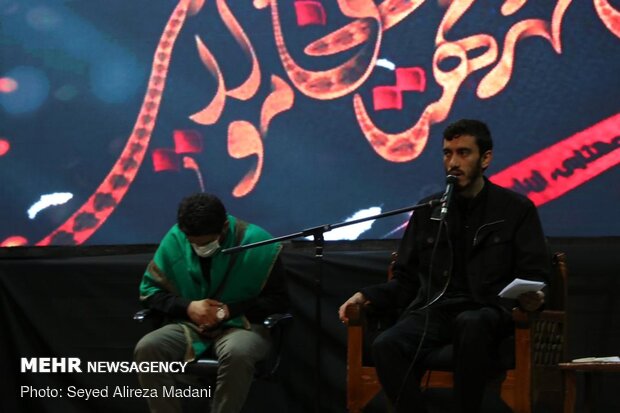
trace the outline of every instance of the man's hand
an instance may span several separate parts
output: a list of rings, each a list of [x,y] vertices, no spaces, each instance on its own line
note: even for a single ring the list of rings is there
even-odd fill
[[[192,321],[203,330],[211,329],[217,326],[223,320],[219,320],[216,315],[217,312],[220,307],[224,307],[226,314],[225,320],[228,315],[228,309],[224,304],[216,300],[210,299],[202,299],[204,300],[192,301],[187,309],[187,313],[191,321]]]
[[[350,305],[355,304],[359,304],[366,305],[370,302],[366,298],[361,292],[357,292],[344,303],[340,307],[338,312],[340,320],[344,323],[348,322],[348,319],[345,314],[346,308]]]
[[[545,302],[544,298],[545,296],[543,291],[532,291],[521,294],[518,298],[519,306],[524,310],[530,312],[536,311]]]

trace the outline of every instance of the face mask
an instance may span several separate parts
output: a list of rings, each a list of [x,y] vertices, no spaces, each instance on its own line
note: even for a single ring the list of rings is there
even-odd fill
[[[218,240],[216,240],[212,241],[212,242],[202,246],[198,246],[192,243],[192,247],[198,256],[205,258],[213,255],[219,250],[220,246]]]

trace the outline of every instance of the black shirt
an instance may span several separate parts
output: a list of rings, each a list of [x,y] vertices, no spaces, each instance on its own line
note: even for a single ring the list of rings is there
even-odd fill
[[[487,185],[485,184],[479,193],[473,198],[469,198],[463,197],[458,194],[453,198],[454,202],[452,208],[453,215],[448,222],[448,230],[452,245],[453,257],[453,262],[452,275],[443,300],[453,301],[451,299],[473,301],[469,280],[468,267],[469,256],[470,256],[476,231],[481,224],[484,216],[484,210],[485,200],[487,193]]]

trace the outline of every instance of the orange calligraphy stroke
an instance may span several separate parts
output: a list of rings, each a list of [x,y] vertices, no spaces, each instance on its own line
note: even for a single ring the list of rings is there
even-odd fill
[[[252,68],[246,80],[239,86],[226,92],[228,96],[244,101],[253,97],[258,89],[261,82],[261,74],[258,60],[254,49],[246,34],[227,5],[225,0],[217,0],[217,8],[225,24],[246,56],[251,60]]]
[[[504,16],[508,16],[513,14],[523,7],[523,5],[529,0],[505,0],[503,5],[501,7],[501,12]]]
[[[364,19],[360,19],[350,23],[339,29],[309,44],[304,50],[305,53],[312,56],[324,56],[331,55],[345,51],[355,47],[368,41],[372,21]],[[426,0],[386,0],[378,6],[378,10],[380,18],[382,30],[385,32],[403,20],[420,6]]]
[[[608,0],[594,0],[594,5],[599,17],[603,22],[606,27],[616,36],[620,38],[620,11],[614,8],[610,5]]]
[[[260,132],[251,123],[242,120],[231,122],[228,129],[228,153],[234,158],[239,159],[257,155],[258,159],[256,166],[251,169],[233,190],[233,196],[238,197],[245,196],[253,190],[261,176],[264,159],[263,146],[261,137],[267,134],[269,125],[272,119],[280,113],[290,109],[294,102],[294,92],[288,84],[277,76],[272,76],[272,90],[263,103],[261,111]],[[223,112],[227,96],[242,100],[247,100],[255,96],[261,82],[261,75],[257,57],[253,47],[243,29],[227,5],[225,0],[217,0],[218,10],[225,24],[245,54],[252,61],[252,69],[246,80],[238,87],[227,91],[223,74],[216,59],[200,38],[196,37],[197,48],[199,56],[204,65],[217,82],[217,89],[210,103],[202,110],[189,118],[200,124],[207,125],[215,124],[220,118]],[[346,11],[352,14],[361,12],[353,7]]]
[[[265,100],[262,106],[260,118],[260,131],[262,136],[266,136],[270,122],[277,115],[292,108],[294,101],[294,91],[285,81],[276,75],[272,75],[271,80],[271,84],[272,90]]]
[[[446,40],[445,36],[470,8],[476,0],[457,0],[452,2],[444,15],[437,32],[435,40],[436,45],[443,44]]]
[[[322,71],[312,71],[303,68],[296,63],[286,47],[278,10],[277,0],[271,0],[271,14],[275,40],[279,55],[285,70],[293,85],[306,96],[321,100],[335,99],[347,95],[356,89],[366,80],[373,70],[380,48],[382,37],[381,23],[377,7],[371,0],[339,0],[338,3],[343,14],[348,17],[360,19],[366,21],[375,22],[375,29],[371,30],[371,25],[363,26],[374,32],[376,38],[374,45],[369,43],[362,47],[358,53],[338,67]]]
[[[498,63],[481,81],[477,89],[477,97],[484,99],[494,96],[504,89],[508,83],[511,77],[513,69],[515,56],[515,49],[518,42],[526,37],[535,36],[540,36],[552,41],[548,23],[539,19],[532,19],[519,22],[511,27],[505,39],[503,53]]]
[[[239,86],[233,89],[227,91],[223,74],[216,59],[201,39],[196,35],[196,42],[199,57],[209,72],[217,82],[217,89],[210,103],[204,108],[198,112],[190,116],[191,120],[199,124],[206,125],[211,125],[216,123],[219,119],[224,109],[227,96],[241,100],[247,100],[251,98],[256,94],[261,81],[261,76],[260,69],[257,57],[253,47],[243,29],[236,19],[224,0],[217,0],[217,4],[218,10],[225,24],[246,56],[252,61],[252,68],[246,80]]]
[[[233,190],[233,196],[238,197],[243,197],[253,190],[259,179],[262,171],[264,156],[263,144],[259,133],[253,125],[245,120],[231,122],[228,129],[228,152],[230,156],[236,159],[240,159],[255,155],[258,157],[257,164],[250,170]]]
[[[294,101],[294,93],[290,85],[277,76],[272,75],[271,83],[272,87],[272,92],[266,97],[261,109],[260,134],[252,124],[246,121],[234,121],[229,125],[228,134],[228,150],[230,155],[234,158],[239,159],[248,157],[253,155],[257,155],[258,161],[255,167],[250,170],[233,190],[233,196],[238,197],[243,197],[250,193],[255,187],[261,176],[264,160],[264,149],[261,137],[265,137],[268,131],[269,125],[272,119],[279,114],[292,108]]]
[[[261,10],[266,8],[269,7],[271,0],[253,0],[253,6],[257,9]]]
[[[198,165],[194,158],[193,158],[189,156],[184,156],[182,159],[184,168],[189,170],[193,170],[195,173],[197,177],[201,191],[201,192],[205,192],[204,180],[203,179],[202,174]]]
[[[188,9],[187,13],[188,15],[193,16],[197,14],[203,8],[205,1],[206,0],[190,0],[189,4],[188,5]]]
[[[252,124],[246,121],[234,121],[229,125],[228,136],[228,150],[230,155],[234,158],[239,159],[248,157],[253,155],[257,155],[258,161],[255,167],[250,170],[233,190],[233,196],[238,197],[243,197],[250,193],[255,187],[261,176],[264,162],[264,149],[261,137],[264,138],[268,131],[269,125],[272,119],[279,114],[292,108],[294,101],[294,93],[292,88],[283,80],[277,76],[272,75],[272,91],[266,98],[262,105],[260,125],[261,129],[260,134]]]
[[[216,123],[219,119],[224,109],[226,98],[226,94],[223,76],[216,59],[207,47],[197,35],[195,38],[199,56],[204,65],[217,82],[217,89],[210,103],[202,110],[190,116],[190,119],[199,124],[206,125],[211,125]]]
[[[502,56],[497,64],[481,81],[477,89],[477,96],[484,99],[494,96],[503,90],[511,79],[514,65],[515,51],[518,42],[528,37],[535,36],[539,36],[548,40],[556,53],[561,54],[561,41],[560,37],[561,25],[565,11],[573,0],[559,0],[554,9],[551,23],[545,21],[540,19],[530,19],[521,21],[512,26],[509,30],[504,41],[504,47]]]

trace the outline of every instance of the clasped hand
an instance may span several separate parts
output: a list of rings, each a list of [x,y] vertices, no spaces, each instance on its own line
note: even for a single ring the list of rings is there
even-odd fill
[[[218,319],[216,314],[219,309],[223,307],[226,309],[224,303],[211,299],[202,299],[204,300],[192,301],[187,309],[187,313],[191,321],[197,325],[200,329],[204,331],[212,329],[218,326],[223,321]],[[226,311],[226,316],[228,316],[228,311]]]

